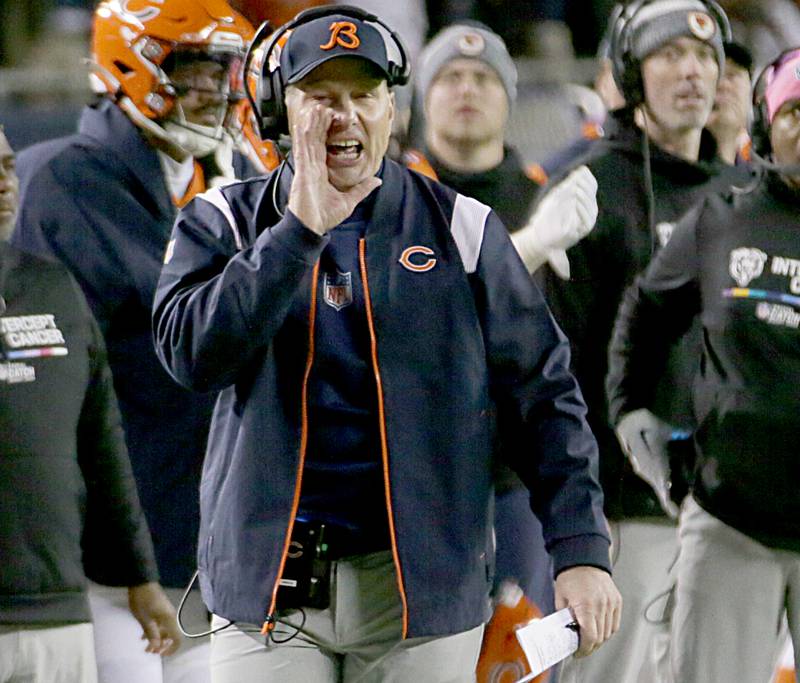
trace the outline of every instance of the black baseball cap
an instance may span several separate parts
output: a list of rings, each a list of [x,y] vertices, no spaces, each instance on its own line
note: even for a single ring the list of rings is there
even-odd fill
[[[379,30],[372,24],[347,15],[334,14],[321,17],[304,23],[293,29],[280,53],[280,64],[283,83],[288,85],[299,81],[320,65],[332,59],[342,57],[356,57],[364,59],[375,65],[383,77],[390,81],[389,63],[384,39]]]

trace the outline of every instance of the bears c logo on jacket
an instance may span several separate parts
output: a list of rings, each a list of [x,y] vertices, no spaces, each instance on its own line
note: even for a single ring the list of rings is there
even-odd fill
[[[427,247],[420,245],[415,245],[404,249],[399,259],[399,263],[408,270],[414,272],[426,272],[434,268],[437,262],[437,258],[431,258],[435,252]],[[426,259],[418,255],[430,257]],[[412,262],[412,257],[416,257],[413,261]]]

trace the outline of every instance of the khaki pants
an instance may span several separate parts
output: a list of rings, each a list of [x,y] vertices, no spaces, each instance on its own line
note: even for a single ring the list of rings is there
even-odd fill
[[[17,630],[4,626],[0,632],[0,683],[97,683],[97,676],[91,623],[78,624],[44,628],[21,626]]]
[[[712,683],[734,681],[753,683],[767,683],[771,680],[782,639],[782,626],[786,617],[794,645],[796,661],[800,650],[800,553],[768,548],[722,522],[705,511],[690,497],[685,501],[680,520],[680,552],[676,568],[675,608],[672,617],[670,664],[672,680],[682,683]]]
[[[623,598],[620,630],[596,652],[585,658],[570,658],[564,662],[559,680],[563,683],[656,683],[658,667],[663,665],[663,654],[669,635],[668,615],[663,614],[673,579],[669,574],[677,553],[677,531],[674,524],[665,518],[641,518],[610,522],[613,556],[613,579]]]
[[[383,552],[335,562],[332,567],[331,606],[326,610],[305,609],[306,619],[301,631],[296,628],[304,621],[298,611],[281,618],[290,623],[279,623],[272,635],[275,640],[285,639],[296,633],[288,642],[278,644],[261,636],[259,626],[239,623],[212,636],[212,683],[449,683],[470,683],[475,680],[475,671],[483,633],[483,625],[466,632],[439,638],[400,639],[402,613],[391,554]],[[225,624],[225,620],[215,616],[212,621],[214,628]]]
[[[210,643],[209,637],[198,639],[183,638],[181,645],[175,654],[165,657],[145,651],[146,641],[142,640],[142,627],[128,610],[128,589],[90,584],[89,596],[95,629],[95,644],[100,683],[208,683],[210,679],[210,667],[209,663]],[[188,631],[193,633],[204,632],[209,629],[208,615],[197,590],[190,597],[184,609],[182,620]],[[176,608],[183,593],[182,589],[166,588],[165,593]]]

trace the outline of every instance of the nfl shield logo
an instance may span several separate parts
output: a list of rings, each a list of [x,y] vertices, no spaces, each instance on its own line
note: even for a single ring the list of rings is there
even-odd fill
[[[353,300],[352,279],[350,272],[344,273],[338,271],[334,274],[328,273],[324,273],[324,299],[326,303],[338,311],[351,304]]]

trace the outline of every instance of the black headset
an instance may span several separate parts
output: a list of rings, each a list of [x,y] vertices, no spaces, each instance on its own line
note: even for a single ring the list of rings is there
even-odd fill
[[[611,30],[609,52],[614,79],[627,104],[635,106],[643,103],[645,98],[644,87],[640,60],[634,57],[632,51],[633,29],[636,24],[635,19],[644,8],[662,0],[633,0],[615,12],[616,18],[612,16],[613,26]],[[711,15],[721,32],[723,42],[730,42],[732,38],[731,25],[725,12],[715,0],[698,0],[704,7],[707,13]]]
[[[256,86],[256,92],[252,93],[248,86],[247,79],[254,52],[271,31],[271,26],[265,21],[259,28],[249,46],[244,62],[244,88],[257,122],[261,140],[277,140],[281,134],[288,134],[288,123],[284,98],[285,85],[279,64],[271,72],[269,67],[270,57],[279,40],[288,32],[302,25],[326,16],[341,15],[361,21],[377,24],[387,32],[396,46],[400,56],[400,64],[389,60],[387,84],[390,87],[407,84],[410,76],[410,62],[407,51],[399,35],[376,16],[360,8],[346,5],[310,8],[301,12],[274,32],[265,48]]]

